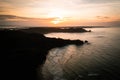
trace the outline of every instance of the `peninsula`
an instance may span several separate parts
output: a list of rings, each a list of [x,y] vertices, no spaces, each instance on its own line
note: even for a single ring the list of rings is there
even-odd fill
[[[4,79],[9,77],[9,79],[14,80],[42,80],[42,74],[38,77],[37,69],[43,65],[45,61],[49,50],[56,47],[60,47],[65,46],[71,44],[79,45],[83,45],[84,43],[83,41],[79,40],[67,40],[52,38],[45,37],[43,34],[31,33],[19,30],[0,30],[0,51],[2,59],[1,61],[3,62],[2,66],[3,72],[1,73],[5,76]]]

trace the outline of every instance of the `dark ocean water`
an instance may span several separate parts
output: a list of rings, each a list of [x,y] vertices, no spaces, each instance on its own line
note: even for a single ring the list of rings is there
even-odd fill
[[[92,30],[92,32],[82,33],[53,33],[45,34],[45,36],[50,37],[54,37],[66,39],[70,39],[75,40],[73,39],[88,40],[90,44],[86,44],[82,46],[69,45],[61,48],[55,48],[49,51],[49,56],[48,54],[47,59],[43,67],[42,72],[44,76],[45,80],[120,80],[120,28],[87,28],[85,29]]]

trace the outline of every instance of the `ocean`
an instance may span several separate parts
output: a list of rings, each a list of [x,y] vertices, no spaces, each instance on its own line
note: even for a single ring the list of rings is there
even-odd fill
[[[48,54],[47,59],[44,65],[43,64],[42,73],[43,75],[45,80],[120,80],[120,28],[118,27],[112,27],[110,28],[86,28],[84,29],[91,30],[91,32],[79,33],[49,33],[44,35],[47,37],[51,37],[67,39],[76,40],[76,39],[83,40],[83,41],[86,40],[89,42],[81,46],[72,45],[68,45],[63,47],[51,49]]]

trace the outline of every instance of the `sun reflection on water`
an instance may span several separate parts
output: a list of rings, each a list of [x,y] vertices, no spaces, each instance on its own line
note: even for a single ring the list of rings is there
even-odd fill
[[[60,49],[61,48],[57,49],[59,48],[55,48],[51,50],[50,51],[47,57],[47,59],[44,65],[43,70],[44,77],[47,78],[45,77],[48,73],[54,76],[53,77],[54,79],[52,80],[67,80],[63,77],[64,75],[64,70],[63,70],[66,63],[67,65],[67,61],[68,63],[71,59],[72,61],[72,59],[76,53],[76,46],[74,45],[69,45],[71,46],[67,46]],[[47,72],[46,70],[47,68]],[[47,77],[48,79],[48,76]]]

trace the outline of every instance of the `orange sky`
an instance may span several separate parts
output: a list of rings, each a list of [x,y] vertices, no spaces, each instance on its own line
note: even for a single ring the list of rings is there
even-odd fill
[[[94,25],[102,26],[101,25],[105,26],[116,25],[120,25],[120,0],[0,0],[0,25],[13,25],[38,26],[72,26],[77,25],[77,26],[85,25],[89,26]]]

